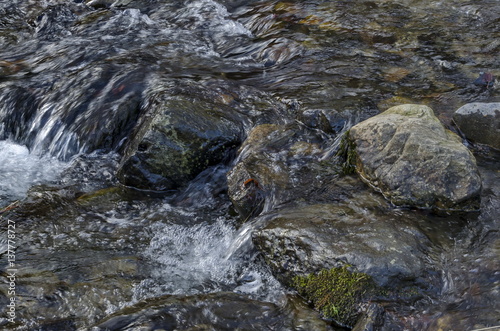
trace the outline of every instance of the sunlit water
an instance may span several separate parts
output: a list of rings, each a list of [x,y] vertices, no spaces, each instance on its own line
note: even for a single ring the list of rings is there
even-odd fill
[[[118,185],[113,175],[120,158],[113,152],[122,149],[134,121],[152,108],[156,97],[198,92],[258,121],[313,123],[311,114],[323,113],[337,133],[395,104],[411,102],[430,104],[445,124],[450,124],[450,113],[468,101],[499,101],[498,89],[483,89],[472,84],[481,71],[499,75],[500,8],[497,1],[357,1],[313,1],[303,2],[255,1],[57,1],[0,1],[0,196],[2,208],[12,201],[25,198],[29,188],[43,183],[55,186],[55,195],[66,197],[47,213],[44,204],[19,227],[20,246],[16,253],[22,267],[20,284],[24,310],[20,310],[20,321],[33,329],[46,320],[76,320],[69,329],[89,327],[104,317],[143,300],[170,294],[182,296],[225,291],[243,293],[252,299],[281,304],[287,291],[274,279],[251,244],[252,223],[241,227],[229,208],[227,196],[212,194],[223,185],[227,167],[212,169],[196,179],[185,191],[168,198],[107,195],[104,202],[85,198],[85,194]],[[442,267],[442,301],[439,313],[428,312],[426,307],[410,307],[416,311],[412,326],[430,327],[444,315],[465,318],[466,305],[484,299],[483,305],[493,305],[494,289],[485,289],[484,284],[498,284],[494,272],[479,274],[495,268],[494,219],[499,217],[494,192],[486,196],[492,201],[478,218],[493,229],[476,230],[474,217],[467,218],[464,233],[451,226],[460,237],[430,259]],[[338,138],[324,142],[325,160],[334,154]],[[50,200],[52,196],[36,191],[29,198]],[[479,237],[486,250],[478,243],[473,253],[469,253],[470,243]],[[498,166],[483,172],[497,181]],[[266,212],[273,208],[273,196],[266,201]],[[485,256],[468,259],[466,253]],[[8,247],[2,236],[2,253]]]

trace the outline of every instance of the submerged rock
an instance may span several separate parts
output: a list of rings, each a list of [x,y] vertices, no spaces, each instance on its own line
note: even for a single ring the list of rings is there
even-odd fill
[[[199,100],[192,100],[186,97],[177,97],[164,103],[150,121],[146,121],[129,144],[125,156],[118,173],[119,180],[126,185],[141,189],[155,190],[160,191],[173,189],[186,184],[198,174],[210,166],[218,164],[226,158],[231,150],[241,142],[242,128],[231,115],[230,109]]]
[[[268,225],[253,234],[254,244],[263,254],[266,261],[277,278],[286,284],[291,285],[293,277],[349,264],[359,271],[372,276],[378,285],[395,284],[400,281],[414,280],[421,276],[425,265],[425,247],[430,241],[410,222],[403,221],[395,214],[378,221],[371,213],[363,213],[361,207],[345,204],[319,204],[287,209],[268,215]]]
[[[456,124],[466,137],[468,139],[476,143],[485,144],[500,150],[500,103],[469,103],[458,109],[454,114],[453,118]]]
[[[421,302],[422,298],[436,295],[436,289],[441,288],[440,280],[435,277],[437,268],[429,260],[434,253],[435,243],[442,244],[443,238],[434,238],[431,233],[447,233],[446,226],[435,230],[434,223],[428,223],[422,216],[421,212],[393,209],[381,195],[375,194],[356,177],[346,176],[328,185],[337,187],[330,190],[336,198],[332,198],[330,203],[303,204],[294,206],[289,205],[261,216],[262,227],[253,233],[252,240],[277,279],[284,284],[296,289],[308,300],[312,300],[316,308],[322,311],[325,317],[333,317],[338,323],[352,326],[357,325],[358,330],[383,324],[387,328],[401,329],[399,317],[381,307],[405,307]],[[364,274],[375,282],[374,287],[363,287],[361,292],[369,294],[350,301],[353,307],[345,314],[338,314],[341,310],[335,307],[346,298],[338,298],[337,294],[321,293],[321,287],[304,289],[299,280],[327,274],[340,268],[347,268],[356,279]],[[367,309],[367,301],[380,302],[384,303],[373,312]],[[345,281],[345,279],[331,279],[336,284]],[[338,288],[347,289],[345,283]]]
[[[254,128],[239,150],[239,155],[234,166],[228,173],[228,192],[233,204],[242,217],[254,216],[260,213],[266,204],[266,210],[271,210],[275,206],[293,201],[308,199],[316,191],[321,188],[323,181],[330,177],[337,170],[326,162],[319,162],[322,151],[320,144],[322,138],[316,135],[315,131],[301,126],[289,125],[263,124]]]
[[[425,106],[408,104],[393,107],[382,113],[358,124],[350,129],[350,137],[356,145],[355,151],[357,155],[356,170],[362,179],[381,192],[395,205],[407,205],[420,207],[461,208],[466,205],[475,208],[474,202],[481,189],[481,182],[474,156],[462,143],[458,136],[445,128],[435,116],[431,108]]]
[[[298,302],[294,298],[290,298],[284,308],[272,303],[256,301],[239,294],[226,292],[189,296],[174,296],[170,295],[141,302],[133,306],[125,308],[109,317],[93,328],[97,330],[135,330],[144,328],[158,330],[266,330],[271,324],[275,330],[329,330],[327,324],[319,318],[318,314]]]

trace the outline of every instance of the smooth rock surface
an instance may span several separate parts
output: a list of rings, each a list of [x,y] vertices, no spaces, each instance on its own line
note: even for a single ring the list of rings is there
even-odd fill
[[[365,181],[378,190],[394,204],[430,208],[475,208],[475,198],[480,194],[481,182],[474,156],[462,143],[458,136],[445,128],[434,114],[432,109],[426,106],[407,104],[393,107],[382,113],[358,124],[350,129],[350,137],[356,145],[355,151],[357,155],[356,171]]]
[[[453,118],[456,124],[466,137],[468,139],[474,142],[488,145],[497,149],[500,149],[500,103],[469,103],[458,109],[454,114]]]
[[[359,204],[350,199],[333,204],[316,204],[283,209],[265,216],[267,223],[262,229],[254,233],[253,240],[258,249],[263,252],[264,256],[274,275],[287,285],[295,275],[302,275],[348,264],[354,266],[358,271],[369,274],[380,285],[395,284],[399,281],[413,280],[421,276],[425,266],[425,247],[430,245],[429,239],[416,226],[417,220],[406,217],[402,220],[397,211],[380,207],[386,205],[382,197],[374,197],[368,188],[359,188],[359,192],[355,193],[355,199],[365,198],[363,203]]]

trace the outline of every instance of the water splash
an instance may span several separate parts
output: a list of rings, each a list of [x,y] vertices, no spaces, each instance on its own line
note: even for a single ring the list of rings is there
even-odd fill
[[[0,142],[0,204],[4,199],[10,201],[23,198],[30,187],[34,185],[55,180],[60,173],[67,167],[67,163],[58,160],[49,156],[41,156],[30,152],[26,146],[17,144],[10,141],[5,140]]]
[[[155,225],[153,230],[156,234],[151,241],[149,248],[144,253],[145,257],[154,265],[150,278],[143,280],[136,288],[135,297],[138,301],[143,298],[165,294],[191,294],[210,293],[222,291],[231,291],[248,294],[265,301],[277,301],[283,293],[282,287],[273,277],[268,270],[255,261],[256,255],[250,242],[249,229],[242,231],[237,231],[226,218],[220,218],[211,225],[205,222],[194,225],[182,225],[178,224],[164,225]],[[240,256],[242,250],[245,250],[246,259]],[[178,208],[174,212],[181,212]],[[197,217],[191,213],[192,218]]]
[[[199,0],[188,3],[184,9],[178,12],[177,19],[180,24],[191,29],[202,29],[206,31],[214,32],[218,35],[224,39],[230,36],[237,36],[242,35],[251,37],[252,33],[240,23],[230,18],[230,14],[225,6],[211,0]]]

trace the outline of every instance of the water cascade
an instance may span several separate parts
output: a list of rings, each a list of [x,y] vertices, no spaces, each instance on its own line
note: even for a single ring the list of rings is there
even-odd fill
[[[429,105],[446,128],[461,134],[452,121],[454,111],[468,102],[500,102],[499,88],[494,78],[500,76],[500,9],[496,0],[404,1],[309,1],[305,2],[204,0],[0,0],[0,279],[0,328],[6,330],[204,330],[344,330],[383,318],[384,330],[481,330],[500,325],[498,317],[500,188],[498,150],[463,140],[476,156],[482,183],[479,209],[446,211],[395,206],[342,167],[345,134],[354,125],[396,105],[412,103]],[[382,289],[361,305],[354,321],[328,317],[299,295],[291,277],[342,265],[369,271]],[[315,260],[333,253],[320,242],[324,235],[338,249],[319,269]],[[478,75],[487,72],[488,83],[477,84]]]

